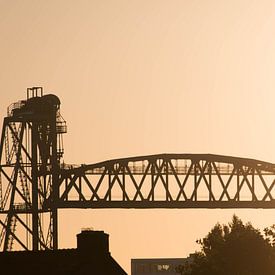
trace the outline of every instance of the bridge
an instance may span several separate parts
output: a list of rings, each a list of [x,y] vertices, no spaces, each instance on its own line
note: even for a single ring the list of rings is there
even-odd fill
[[[66,123],[60,112],[60,100],[54,95],[44,95],[41,87],[28,88],[26,99],[9,106],[7,115],[4,119],[0,146],[0,223],[2,229],[0,233],[0,251],[9,251],[14,249],[33,250],[58,249],[58,209],[67,208],[218,208],[275,208],[275,164],[257,160],[237,157],[206,154],[161,154],[110,160],[94,164],[84,165],[66,164],[63,160],[63,136],[67,131]]]
[[[58,208],[188,208],[274,208],[275,202],[273,198],[274,192],[274,182],[275,166],[269,163],[248,159],[215,155],[189,154],[162,154],[113,160],[90,165],[83,165],[79,167],[67,167],[60,171],[59,192],[60,192]]]

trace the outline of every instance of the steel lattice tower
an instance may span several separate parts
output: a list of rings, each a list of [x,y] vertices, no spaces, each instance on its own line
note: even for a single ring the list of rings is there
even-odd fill
[[[58,181],[60,165],[63,154],[63,149],[62,134],[66,132],[66,124],[60,113],[60,100],[54,95],[44,95],[41,86],[27,89],[27,99],[20,101],[9,106],[7,115],[4,119],[1,139],[0,150],[0,213],[6,215],[5,221],[1,221],[2,229],[0,236],[0,247],[1,251],[9,251],[13,249],[37,250],[46,249],[57,249],[58,238],[57,229],[58,216],[57,211],[56,198],[58,198]]]

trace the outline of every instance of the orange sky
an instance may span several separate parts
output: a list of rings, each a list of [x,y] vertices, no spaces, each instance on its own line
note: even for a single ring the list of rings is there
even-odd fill
[[[60,96],[62,113],[67,122],[69,131],[65,138],[65,162],[70,163],[91,163],[113,158],[160,153],[212,153],[248,157],[275,162],[275,129],[274,124],[275,76],[275,2],[252,0],[198,0],[186,1],[138,0],[80,1],[56,0],[45,1],[39,0],[0,0],[0,80],[1,98],[0,112],[2,119],[6,114],[6,107],[11,103],[25,98],[26,87],[43,86],[46,92],[52,92]],[[245,221],[251,220],[254,225],[261,228],[274,223],[273,210],[82,210],[60,211],[60,247],[74,247],[76,243],[75,235],[83,226],[106,230],[110,235],[111,254],[129,271],[130,257],[182,257],[198,248],[195,243],[196,239],[205,235],[216,221],[227,222],[235,211]]]

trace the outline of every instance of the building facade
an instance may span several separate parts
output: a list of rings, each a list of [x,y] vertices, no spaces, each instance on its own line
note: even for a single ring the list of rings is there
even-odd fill
[[[131,262],[131,275],[178,275],[180,274],[176,272],[176,268],[181,265],[188,264],[192,261],[192,256],[191,256],[187,258],[166,258],[144,259],[132,259]]]

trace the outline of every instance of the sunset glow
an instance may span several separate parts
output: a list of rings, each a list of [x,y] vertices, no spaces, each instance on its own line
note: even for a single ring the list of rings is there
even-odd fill
[[[1,119],[5,118],[7,108],[10,104],[26,97],[26,87],[44,86],[44,93],[54,93],[60,98],[62,114],[68,125],[68,133],[64,136],[65,162],[71,164],[89,164],[111,159],[165,153],[208,153],[257,159],[275,163],[275,128],[274,124],[275,76],[275,2],[271,0],[256,1],[252,0],[199,0],[187,1],[141,0],[46,1],[18,0],[12,1],[0,0],[0,31],[1,35],[0,54]],[[92,209],[82,210],[59,210],[59,239],[61,248],[76,247],[75,236],[84,226],[106,231],[110,236],[110,251],[126,271],[130,272],[130,258],[184,257],[198,249],[196,239],[203,237],[216,222],[227,223],[235,212],[244,222],[251,221],[254,226],[261,229],[274,223],[274,210],[220,209],[216,210],[194,209],[96,210]]]

